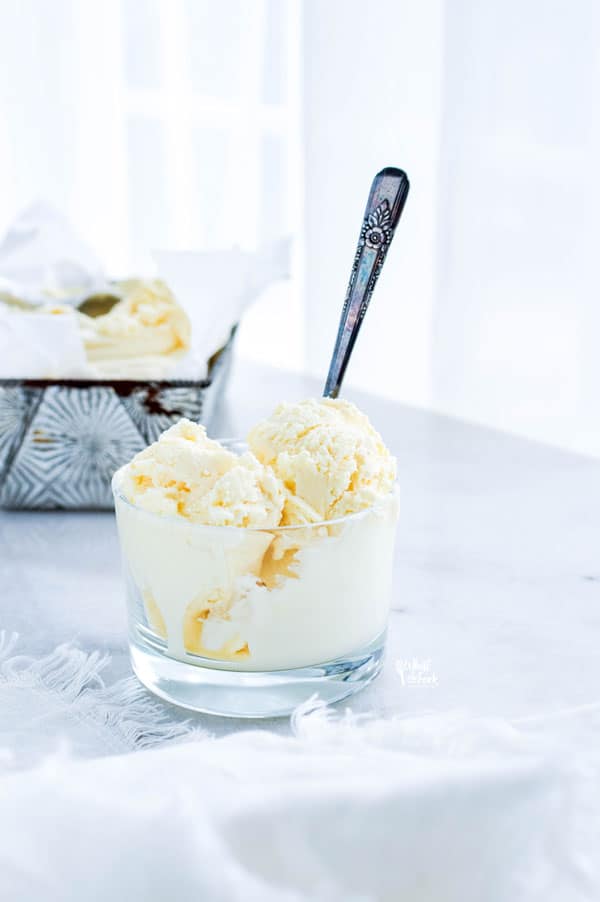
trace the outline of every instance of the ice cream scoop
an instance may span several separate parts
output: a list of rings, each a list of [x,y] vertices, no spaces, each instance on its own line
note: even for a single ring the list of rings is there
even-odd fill
[[[133,504],[147,511],[167,515],[177,515],[188,521],[207,525],[263,528],[277,526],[280,522],[284,499],[283,486],[272,470],[264,466],[250,453],[238,455],[207,437],[205,427],[183,419],[161,435],[160,439],[138,454],[120,472],[119,484],[123,495]]]
[[[369,420],[353,403],[338,399],[308,399],[297,403],[279,405],[272,416],[254,427],[248,437],[249,447],[259,461],[271,469],[281,482],[285,495],[282,523],[286,525],[322,522],[351,514],[371,506],[391,492],[396,473],[395,461]]]

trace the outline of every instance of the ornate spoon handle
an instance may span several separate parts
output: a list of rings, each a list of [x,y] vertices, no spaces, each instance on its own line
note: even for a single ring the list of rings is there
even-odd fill
[[[336,342],[324,391],[324,396],[334,398],[338,396],[347,365],[363,319],[405,203],[409,188],[409,182],[405,172],[388,166],[375,176],[371,188],[341,316]]]

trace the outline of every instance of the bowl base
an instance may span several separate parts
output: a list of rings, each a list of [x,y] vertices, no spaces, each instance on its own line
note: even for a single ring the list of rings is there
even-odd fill
[[[292,713],[297,706],[316,696],[326,704],[337,702],[360,690],[376,677],[381,668],[385,638],[383,634],[358,651],[324,663],[301,668],[273,671],[240,671],[185,663],[166,656],[138,638],[130,643],[131,662],[134,672],[143,685],[160,698],[188,710],[233,718],[266,718],[286,716]]]

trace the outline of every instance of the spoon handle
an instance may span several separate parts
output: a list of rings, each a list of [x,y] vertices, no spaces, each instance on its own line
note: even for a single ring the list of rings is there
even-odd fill
[[[388,166],[375,176],[371,188],[341,316],[337,337],[323,396],[334,398],[338,396],[347,365],[388,249],[404,207],[409,188],[409,182],[405,172]]]

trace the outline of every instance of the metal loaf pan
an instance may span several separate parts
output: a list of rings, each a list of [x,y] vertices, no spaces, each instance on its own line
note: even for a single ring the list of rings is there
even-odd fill
[[[112,509],[113,503],[110,485],[114,472],[179,419],[185,417],[208,426],[225,388],[230,368],[235,332],[234,328],[226,345],[210,359],[207,379],[195,381],[158,381],[0,380],[0,506],[13,509]]]

